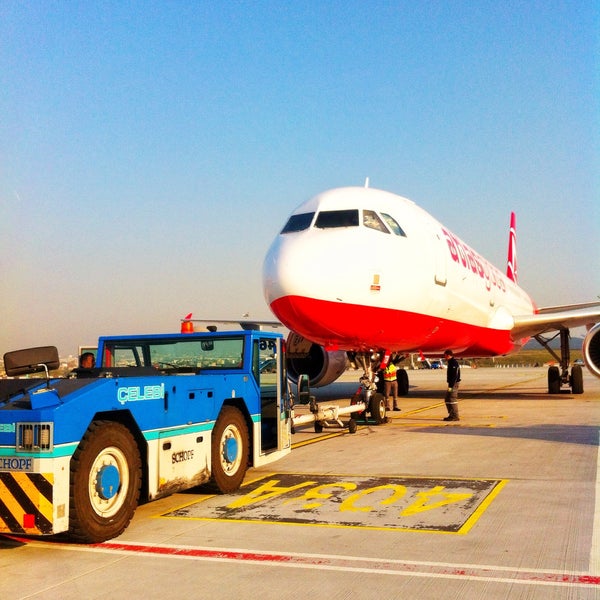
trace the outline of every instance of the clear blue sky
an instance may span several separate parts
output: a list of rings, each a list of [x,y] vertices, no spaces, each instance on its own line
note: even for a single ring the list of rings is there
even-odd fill
[[[178,331],[180,318],[191,311],[197,317],[272,317],[262,295],[261,268],[264,254],[288,215],[300,202],[327,188],[365,183],[412,198],[493,263],[504,270],[510,209],[517,212],[520,282],[540,306],[595,299],[600,292],[600,4],[585,0],[431,2],[385,1],[75,2],[3,2],[0,10],[0,353],[32,345],[55,344],[64,356],[104,334]]]

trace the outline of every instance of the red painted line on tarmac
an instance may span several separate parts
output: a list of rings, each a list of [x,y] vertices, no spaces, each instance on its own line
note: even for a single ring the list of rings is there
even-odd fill
[[[94,544],[88,547],[138,553],[204,558],[258,562],[292,562],[297,558],[290,555],[251,552],[247,551],[232,550],[171,547],[112,543],[107,542],[100,544]],[[300,561],[306,564],[321,564],[320,561]]]
[[[366,571],[394,574],[408,574],[425,576],[452,577],[486,580],[504,581],[513,583],[557,585],[600,586],[600,576],[580,573],[572,574],[539,570],[531,571],[514,569],[509,567],[485,567],[449,565],[430,563],[414,563],[401,561],[370,559],[357,557],[282,554],[236,550],[193,548],[106,542],[92,546],[101,549],[109,549],[114,551],[199,558],[204,559],[283,564],[301,567],[314,566],[329,568],[333,570]],[[368,566],[358,566],[366,562]]]
[[[600,575],[578,572],[568,573],[552,570],[530,569],[520,569],[507,566],[485,566],[413,561],[391,560],[363,557],[327,555],[262,552],[236,549],[223,549],[110,542],[86,545],[48,542],[8,535],[6,537],[17,542],[38,546],[45,546],[54,550],[101,552],[114,552],[191,559],[268,564],[300,568],[316,568],[341,571],[385,574],[399,576],[454,578],[515,584],[594,588],[600,588]]]

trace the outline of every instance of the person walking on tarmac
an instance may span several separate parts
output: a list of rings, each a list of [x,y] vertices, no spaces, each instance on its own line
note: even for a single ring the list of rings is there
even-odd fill
[[[393,411],[401,411],[397,404],[398,385],[397,378],[397,367],[391,362],[389,362],[383,371],[384,383],[384,395],[386,410],[390,411],[389,398],[391,392],[393,399]]]
[[[445,397],[445,402],[448,412],[448,416],[443,419],[445,421],[459,421],[458,402],[458,390],[461,379],[460,370],[460,366],[458,362],[454,357],[452,350],[449,349],[444,352],[444,356],[447,362],[447,382],[448,388]]]

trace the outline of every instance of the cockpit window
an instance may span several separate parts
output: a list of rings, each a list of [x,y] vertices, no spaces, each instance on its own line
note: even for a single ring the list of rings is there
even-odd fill
[[[291,216],[286,224],[280,233],[287,233],[301,231],[309,228],[314,216],[314,211],[309,213],[297,214]]]
[[[405,237],[407,236],[395,219],[388,214],[384,213],[381,213],[382,218],[384,219],[388,226],[393,232],[394,234]]]
[[[363,210],[363,223],[365,227],[377,230],[384,233],[389,234],[389,232],[380,218],[374,211],[368,210]]]
[[[357,209],[353,210],[345,210],[323,211],[319,212],[315,223],[315,227],[320,228],[330,228],[353,227],[357,227],[359,224],[359,214]]]

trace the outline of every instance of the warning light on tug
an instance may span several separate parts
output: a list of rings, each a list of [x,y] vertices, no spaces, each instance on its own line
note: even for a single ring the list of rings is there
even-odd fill
[[[192,321],[191,323],[192,313],[189,313],[183,320],[182,318],[181,327],[181,332],[182,334],[189,333],[194,333],[194,327]]]

